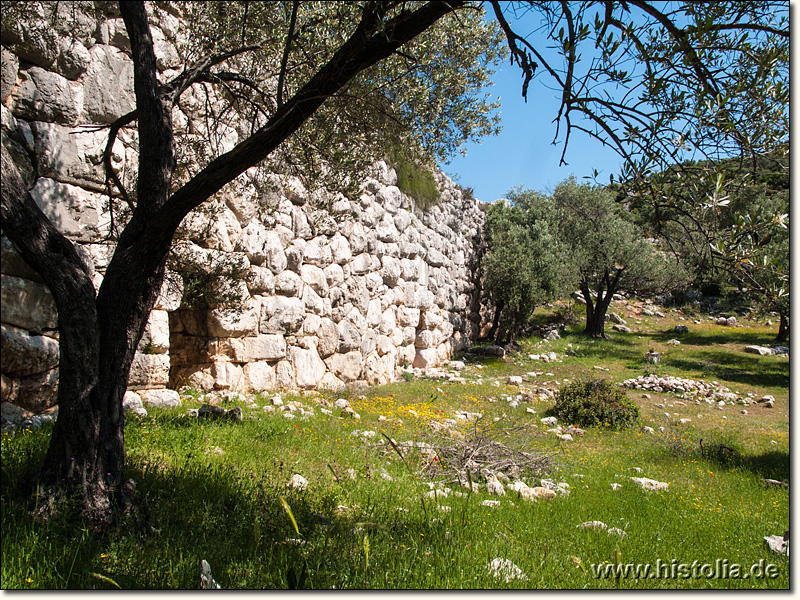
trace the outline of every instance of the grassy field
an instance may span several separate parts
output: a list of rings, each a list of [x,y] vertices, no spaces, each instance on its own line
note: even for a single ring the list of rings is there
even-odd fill
[[[738,327],[721,327],[702,316],[642,317],[624,305],[618,308],[634,332],[613,334],[611,340],[591,341],[579,336],[577,327],[556,341],[521,340],[522,351],[502,359],[462,358],[466,364],[457,383],[421,378],[366,390],[316,396],[280,394],[284,404],[295,401],[315,414],[265,412],[274,395],[257,395],[243,422],[200,422],[184,415],[204,398],[187,394],[182,409],[150,410],[148,418],[129,418],[126,429],[128,471],[151,516],[144,529],[127,522],[104,533],[88,531],[68,509],[48,521],[33,517],[36,511],[21,494],[21,481],[36,468],[46,449],[48,428],[2,438],[2,587],[6,589],[121,588],[194,589],[200,587],[200,560],[209,562],[215,580],[223,589],[304,587],[317,589],[504,588],[755,588],[788,589],[789,559],[766,549],[762,537],[782,534],[789,526],[789,488],[765,484],[764,479],[789,480],[789,358],[744,353],[745,345],[769,343],[775,330],[753,321]],[[641,422],[626,431],[595,427],[563,443],[539,421],[553,401],[530,395],[513,405],[521,390],[553,389],[583,376],[603,377],[615,382],[651,373],[718,382],[745,397],[775,396],[773,409],[762,404],[714,406],[666,393],[626,391],[641,409]],[[507,488],[505,496],[489,495],[485,485],[474,491],[454,480],[450,452],[472,450],[491,441],[493,448],[526,452],[540,470],[521,469],[520,477],[532,487],[547,478],[570,492],[532,502]],[[496,577],[487,567],[495,558],[510,561],[519,569],[517,578]],[[666,491],[645,491],[630,478],[645,477],[670,484]],[[339,398],[347,398],[360,419],[350,418],[336,408],[320,409]],[[646,365],[642,355],[651,348],[661,353],[661,364]],[[304,490],[286,488],[295,473],[309,481]],[[554,351],[559,360],[546,363],[528,356]],[[579,524],[601,520],[609,529],[582,529]],[[509,375],[526,376],[522,387],[506,383]],[[688,324],[689,334],[674,335],[675,324]],[[459,410],[482,415],[479,419],[459,419]],[[481,482],[480,464],[469,477]],[[440,450],[431,455],[424,443]]]

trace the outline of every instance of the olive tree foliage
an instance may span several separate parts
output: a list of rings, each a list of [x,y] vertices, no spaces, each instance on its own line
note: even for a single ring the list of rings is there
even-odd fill
[[[621,292],[662,293],[686,285],[687,273],[673,255],[659,250],[654,240],[646,238],[643,231],[633,223],[631,216],[615,199],[613,193],[603,188],[577,184],[573,177],[558,184],[552,196],[557,212],[559,237],[566,246],[586,308],[586,324],[584,333],[593,337],[606,337],[604,326],[606,312],[615,294]]]
[[[465,140],[495,130],[492,107],[480,89],[488,75],[480,72],[497,58],[496,33],[482,21],[479,8],[460,0],[445,2],[246,2],[168,3],[120,2],[118,7],[130,41],[136,109],[110,125],[106,159],[111,192],[125,214],[119,215],[115,251],[97,291],[75,247],[37,207],[5,143],[2,148],[2,229],[52,291],[59,314],[59,415],[33,490],[76,492],[88,516],[104,523],[116,506],[129,507],[133,491],[125,478],[123,397],[135,351],[164,280],[167,258],[178,228],[187,215],[244,174],[258,184],[257,166],[296,170],[346,184],[353,183],[354,168],[379,157],[383,138],[398,138],[414,147],[421,158],[449,154]],[[186,9],[185,29],[177,38],[184,68],[160,74],[147,11]],[[135,128],[140,149],[135,181],[128,185],[111,170],[109,156],[115,138],[122,127]],[[3,21],[29,6],[24,3],[3,3]],[[200,112],[207,122],[198,132],[182,115]],[[55,15],[62,3],[43,3]]]
[[[595,137],[618,152],[623,160],[620,181],[628,200],[648,205],[656,224],[654,231],[672,245],[691,244],[703,268],[713,269],[716,262],[734,264],[747,258],[740,245],[720,243],[727,234],[718,219],[728,202],[744,186],[789,174],[789,2],[782,0],[746,0],[707,2],[604,1],[590,2],[491,2],[492,9],[508,39],[512,62],[520,66],[524,74],[522,93],[527,94],[533,81],[541,81],[561,97],[554,142],[563,142],[562,162],[573,134],[577,132]],[[763,239],[765,229],[777,230],[785,225],[785,215],[753,214],[746,205],[737,213],[731,211],[731,220],[749,229],[735,233]],[[538,46],[524,34],[535,28],[549,41]],[[740,221],[739,214],[754,217]]]
[[[536,307],[556,298],[568,288],[573,272],[567,265],[568,257],[565,246],[557,236],[554,204],[550,198],[536,192],[515,189],[508,194],[508,200],[495,201],[488,210],[485,226],[487,249],[483,262],[483,291],[495,308],[494,319],[488,337],[498,343],[508,343],[513,341],[520,328],[532,315]]]
[[[361,71],[333,94],[259,166],[269,172],[298,175],[311,190],[323,184],[329,189],[353,193],[359,183],[354,175],[385,154],[391,144],[400,144],[409,155],[428,166],[455,154],[464,143],[499,131],[498,105],[484,92],[495,65],[505,54],[499,29],[486,22],[477,8],[454,13],[455,3],[438,22],[377,63]],[[255,132],[315,74],[316,70],[347,42],[351,32],[347,25],[358,22],[364,10],[371,5],[390,30],[392,18],[398,20],[420,4],[404,2],[196,2],[188,3],[186,20],[193,25],[187,32],[186,51],[190,59],[237,53],[203,77],[195,92],[207,88],[223,92],[227,101],[218,109],[211,108],[216,137],[221,140],[232,127],[242,136]],[[220,148],[205,148],[211,159]],[[197,93],[186,99],[196,103]]]

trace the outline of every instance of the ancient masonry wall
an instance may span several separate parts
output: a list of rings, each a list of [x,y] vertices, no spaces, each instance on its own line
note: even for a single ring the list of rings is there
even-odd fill
[[[281,389],[338,388],[357,380],[376,385],[397,379],[402,370],[440,365],[476,336],[480,307],[474,282],[476,241],[482,236],[483,210],[442,174],[437,174],[443,202],[423,213],[396,185],[396,173],[381,161],[364,175],[359,193],[350,198],[321,189],[309,194],[298,179],[274,176],[267,192],[250,171],[213,200],[208,211],[188,216],[175,247],[200,264],[234,263],[250,275],[235,285],[242,309],[188,309],[182,300],[181,279],[170,275],[152,314],[131,370],[130,385],[145,397],[187,384],[203,388],[248,391]],[[98,288],[114,249],[102,157],[109,129],[100,129],[134,108],[132,65],[125,51],[129,44],[120,17],[92,10],[59,20],[43,11],[41,20],[2,24],[2,141],[20,165],[38,205],[64,234],[76,242]],[[58,364],[58,315],[49,289],[2,236],[2,400],[38,412],[55,404]],[[183,66],[173,43],[180,34],[178,16],[162,13],[152,19],[161,75],[170,76]],[[138,147],[135,129],[123,128],[113,149],[112,166],[122,181],[133,182]],[[203,120],[191,112],[191,102],[176,108],[177,131],[204,138]],[[231,147],[239,140],[235,126],[223,142]],[[53,3],[60,10],[70,10],[65,3]]]

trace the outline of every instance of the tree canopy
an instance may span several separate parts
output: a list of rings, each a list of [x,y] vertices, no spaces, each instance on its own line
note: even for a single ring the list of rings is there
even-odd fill
[[[495,306],[494,324],[488,336],[498,342],[512,341],[518,330],[532,314],[536,307],[556,298],[567,289],[567,285],[573,277],[569,265],[567,248],[558,236],[552,199],[539,193],[518,189],[510,192],[508,200],[493,203],[488,212],[485,227],[488,249],[483,259],[483,289]]]
[[[629,214],[615,201],[614,194],[608,190],[584,184],[578,185],[573,177],[557,185],[552,198],[556,207],[560,240],[567,245],[580,290],[586,305],[586,334],[596,337],[605,336],[604,327],[605,313],[615,293],[622,292],[663,292],[683,285],[687,280],[685,271],[673,255],[659,250],[654,240],[645,238],[643,231],[634,224]]]

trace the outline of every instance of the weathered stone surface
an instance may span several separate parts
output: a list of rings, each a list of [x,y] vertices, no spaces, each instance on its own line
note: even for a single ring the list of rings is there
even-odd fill
[[[266,362],[260,361],[255,362],[250,362],[244,366],[243,371],[246,389],[252,392],[269,391],[276,389],[276,382],[277,382],[275,370],[271,365]]]
[[[266,256],[267,230],[259,221],[253,220],[243,229],[236,246],[237,250],[244,252],[252,264],[257,265],[264,263]]]
[[[59,362],[59,345],[57,341],[45,336],[32,335],[26,330],[3,324],[0,328],[1,335],[0,348],[0,359],[2,363],[2,372],[13,377],[19,377],[41,373],[55,368]]]
[[[166,389],[146,389],[138,392],[144,404],[151,407],[162,408],[179,406],[182,404],[179,393],[177,391]]]
[[[0,270],[3,275],[9,275],[36,282],[42,283],[41,276],[28,265],[21,257],[11,241],[4,236],[0,240]]]
[[[57,74],[38,67],[31,67],[19,71],[18,83],[11,94],[12,102],[11,110],[15,116],[34,121],[48,121],[68,125],[74,125],[78,123],[82,108],[81,103],[82,94],[78,85]]]
[[[36,203],[56,228],[68,238],[82,242],[99,242],[107,236],[110,226],[110,218],[103,208],[103,200],[100,195],[69,184],[64,184],[48,178],[40,177],[30,193]]]
[[[56,306],[49,289],[43,284],[16,277],[3,275],[0,279],[0,321],[39,334],[55,328],[58,322]]]
[[[56,368],[46,372],[19,378],[18,381],[18,390],[16,394],[16,404],[34,413],[39,413],[53,406],[57,403],[58,380],[58,369]]]
[[[135,109],[135,102],[133,88],[133,63],[127,56],[117,48],[101,44],[96,44],[90,49],[91,61],[84,79],[84,107],[89,121],[99,123],[111,123],[120,117]]]
[[[295,333],[302,325],[305,318],[304,302],[298,298],[289,298],[281,296],[272,296],[263,299],[261,317],[259,328],[260,333],[265,334],[271,333],[286,334]]]
[[[300,276],[303,282],[309,286],[319,296],[323,297],[328,296],[329,288],[325,272],[318,266],[311,264],[304,264],[301,268]]]
[[[144,389],[164,387],[169,383],[169,374],[170,360],[168,355],[164,354],[148,354],[136,353],[133,360],[130,372],[128,384],[130,388],[139,389]]]
[[[140,346],[132,381],[145,385],[163,385],[169,365],[157,362],[159,354],[172,363],[174,383],[189,383],[208,389],[262,389],[324,385],[335,389],[352,381],[387,382],[395,378],[397,364],[438,365],[480,331],[480,318],[473,307],[472,239],[479,239],[484,213],[441,174],[435,174],[443,202],[424,214],[396,187],[397,173],[381,160],[362,176],[360,197],[350,200],[321,186],[310,193],[297,178],[250,168],[217,195],[207,211],[193,211],[180,227],[187,240],[173,244],[176,254],[185,249],[211,272],[231,261],[249,273],[239,286],[245,311],[181,311],[182,280],[172,273],[170,289],[165,282]],[[30,180],[37,203],[67,236],[87,246],[94,285],[100,285],[112,253],[101,159],[107,134],[84,125],[109,123],[134,108],[130,43],[122,19],[112,12],[98,23],[96,10],[77,5],[79,15],[53,22],[75,22],[75,32],[50,24],[44,12],[29,23],[3,23],[3,88],[3,142]],[[188,89],[172,112],[177,135],[212,141],[208,153],[230,149],[243,133],[236,123],[220,123],[214,137],[200,116],[209,106],[223,112],[229,99]],[[176,77],[183,61],[174,49],[183,27],[176,15],[160,10],[153,13],[152,32],[160,81]],[[121,129],[112,152],[112,167],[129,187],[135,178],[139,142],[135,127]],[[3,272],[14,277],[39,278],[12,254],[3,253]],[[182,161],[204,163],[209,157],[199,145],[196,152],[189,143]],[[60,15],[70,7],[54,5]],[[15,384],[7,377],[9,394]],[[53,25],[59,33],[49,38]]]
[[[326,365],[319,356],[315,349],[304,349],[295,347],[291,349],[291,359],[295,374],[297,386],[301,388],[314,388],[326,371]]]
[[[287,347],[285,339],[282,335],[272,334],[265,334],[254,337],[247,337],[242,340],[243,349],[241,354],[237,354],[236,358],[237,362],[242,362],[247,363],[255,361],[276,361],[285,358],[287,354]]]
[[[0,75],[0,103],[4,104],[16,84],[19,61],[16,55],[2,46]]]
[[[208,333],[213,337],[238,337],[254,335],[259,331],[259,323],[260,303],[252,299],[248,299],[242,309],[213,309],[208,315]]]
[[[170,341],[169,320],[167,312],[162,310],[152,310],[138,347],[138,351],[148,354],[162,354],[169,351]]]
[[[363,358],[361,352],[356,350],[345,354],[337,353],[327,358],[325,362],[329,369],[339,378],[345,382],[351,382],[360,379],[363,363]]]

